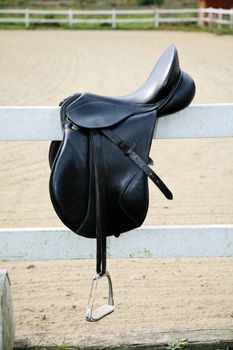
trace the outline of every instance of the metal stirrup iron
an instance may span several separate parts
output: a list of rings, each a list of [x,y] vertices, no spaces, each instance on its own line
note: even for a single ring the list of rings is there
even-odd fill
[[[106,271],[106,273],[102,275],[101,273],[95,275],[92,282],[91,290],[88,304],[86,314],[86,320],[90,322],[95,322],[108,315],[114,311],[114,306],[113,291],[111,279],[109,272]],[[108,303],[101,306],[96,309],[94,309],[95,299],[98,282],[99,279],[103,278],[106,277],[108,281]]]

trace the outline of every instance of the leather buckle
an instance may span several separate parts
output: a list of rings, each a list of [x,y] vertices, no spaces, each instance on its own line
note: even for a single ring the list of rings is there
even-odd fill
[[[127,156],[131,154],[136,146],[136,144],[134,141],[130,147],[122,141],[118,144],[118,147],[123,151],[126,156],[127,154]]]
[[[130,149],[127,144],[125,144],[122,140],[118,145],[118,146],[126,155],[128,153]]]
[[[106,273],[102,275],[100,273],[95,275],[92,282],[91,290],[85,318],[86,318],[87,321],[91,322],[95,322],[108,315],[114,311],[114,306],[113,291],[111,279],[109,272],[106,271]],[[108,303],[101,306],[96,309],[94,309],[94,308],[96,293],[97,288],[99,279],[103,278],[106,277],[108,282]]]

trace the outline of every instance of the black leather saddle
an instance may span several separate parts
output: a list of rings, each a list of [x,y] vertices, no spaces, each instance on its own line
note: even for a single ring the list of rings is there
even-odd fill
[[[109,283],[109,297],[108,304],[97,310],[93,310],[94,298],[92,294],[87,312],[86,319],[92,322],[114,311],[111,280],[109,275],[106,271],[106,237],[113,235],[117,237],[122,233],[133,229],[142,225],[147,213],[149,200],[148,191],[148,179],[149,177],[167,199],[172,199],[172,193],[150,166],[153,162],[149,157],[150,149],[157,117],[164,116],[178,111],[188,106],[191,102],[195,93],[195,86],[191,77],[180,69],[179,61],[176,48],[173,44],[165,50],[145,83],[136,91],[126,96],[114,98],[87,93],[78,93],[65,99],[61,104],[61,124],[63,132],[63,141],[52,141],[50,148],[49,155],[51,170],[49,189],[52,203],[57,214],[63,223],[78,235],[90,238],[97,238],[97,258],[96,275],[93,282],[95,284],[101,276],[107,276]],[[94,291],[97,286],[93,285]]]

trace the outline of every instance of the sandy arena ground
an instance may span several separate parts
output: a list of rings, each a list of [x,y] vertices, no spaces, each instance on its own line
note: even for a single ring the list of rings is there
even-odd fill
[[[112,272],[118,308],[116,313],[111,316],[111,323],[107,319],[97,325],[89,325],[83,321],[83,310],[85,309],[94,262],[88,261],[12,262],[2,262],[0,267],[8,269],[11,277],[18,339],[30,338],[32,342],[61,341],[67,333],[72,343],[81,344],[94,342],[95,336],[105,331],[109,334],[115,329],[116,334],[127,332],[134,334],[140,331],[149,333],[153,329],[163,332],[173,329],[229,329],[233,331],[233,258],[204,258],[200,259],[165,259],[118,261],[108,262]],[[233,101],[233,37],[203,33],[144,31],[39,31],[0,31],[0,105],[57,105],[60,100],[76,91],[88,91],[109,95],[123,95],[135,89],[144,81],[161,52],[171,43],[175,43],[178,49],[182,68],[194,78],[197,88],[194,103],[224,103]],[[233,139],[199,140],[155,140],[152,149],[152,157],[155,161],[157,171],[173,191],[174,197],[172,203],[165,200],[154,186],[150,188],[151,205],[145,224],[183,224],[232,223],[233,215]],[[62,226],[52,210],[48,195],[49,168],[47,162],[48,142],[0,142],[0,187],[1,191],[0,212],[0,227]]]

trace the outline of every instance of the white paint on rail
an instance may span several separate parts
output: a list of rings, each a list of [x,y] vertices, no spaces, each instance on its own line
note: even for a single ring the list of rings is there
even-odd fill
[[[108,256],[111,258],[132,258],[197,257],[220,256],[233,256],[233,225],[177,225],[173,226],[167,225],[159,226],[145,226],[123,234],[118,238],[112,237],[108,238]],[[72,259],[95,258],[95,239],[88,239],[79,236],[65,228],[27,228],[23,229],[0,229],[0,259],[11,260],[54,259]]]
[[[171,138],[175,139],[184,138],[219,137],[233,137],[233,104],[228,104],[214,104],[192,105],[185,109],[177,113],[164,117],[158,119],[156,128],[154,134],[154,138]],[[62,140],[62,133],[60,124],[59,107],[9,107],[0,107],[0,140]]]

